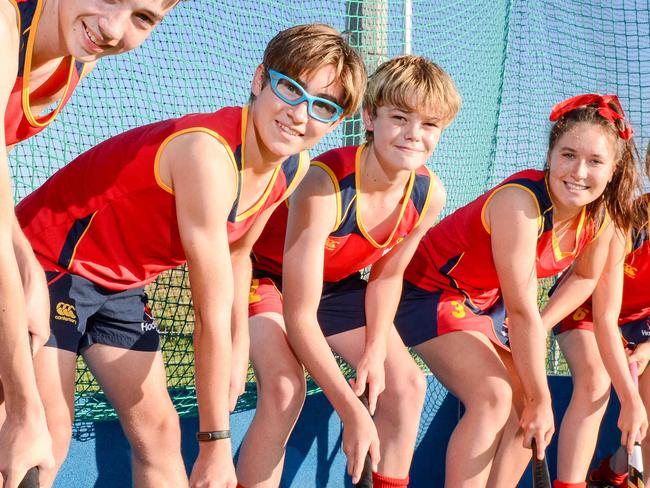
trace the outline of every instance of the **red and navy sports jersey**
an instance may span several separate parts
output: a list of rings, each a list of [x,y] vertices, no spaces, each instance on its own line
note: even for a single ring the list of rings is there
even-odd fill
[[[525,170],[511,176],[499,185],[448,216],[426,233],[405,273],[405,279],[420,288],[429,291],[446,290],[464,295],[468,304],[479,310],[484,310],[493,305],[500,296],[499,281],[492,256],[490,230],[485,218],[486,207],[493,195],[504,188],[517,187],[529,192],[535,200],[539,208],[536,270],[538,278],[556,275],[570,265],[578,254],[596,237],[605,224],[601,224],[598,230],[592,221],[586,221],[585,208],[581,213],[575,236],[575,247],[566,253],[560,249],[557,238],[553,230],[553,207],[544,172],[537,170]]]
[[[641,318],[650,316],[650,242],[647,225],[640,229],[633,229],[624,265],[624,274],[623,297],[621,311],[619,317],[619,324],[627,323]],[[647,207],[650,201],[650,194],[645,194],[642,201],[647,213]]]
[[[430,171],[424,166],[411,172],[401,205],[399,215],[391,234],[381,243],[376,241],[364,227],[359,210],[359,201],[362,197],[359,190],[361,155],[365,145],[344,147],[331,150],[317,157],[311,164],[320,168],[328,174],[336,190],[337,214],[335,228],[329,235],[325,243],[324,270],[323,276],[325,282],[336,282],[373,264],[413,230],[420,222],[428,207],[433,185]],[[288,216],[288,209],[286,205],[281,205],[275,211],[253,249],[253,267],[277,275],[281,275],[284,240]]]
[[[144,285],[154,280],[159,273],[184,263],[186,259],[180,239],[173,190],[161,180],[158,170],[160,157],[167,144],[180,135],[195,132],[206,133],[221,142],[228,152],[237,177],[237,191],[227,225],[229,242],[237,241],[251,226],[261,212],[285,198],[297,183],[301,168],[308,164],[307,153],[291,156],[275,169],[265,190],[255,204],[247,209],[238,209],[245,163],[243,158],[248,109],[228,107],[214,113],[194,114],[137,128],[107,140],[83,154],[55,174],[41,187],[22,201],[16,209],[19,221],[37,256],[46,270],[67,270],[111,290],[122,290]],[[219,182],[213,182],[214,191],[219,191]]]
[[[14,5],[18,22],[19,38],[19,51],[18,70],[15,83],[10,94],[5,112],[5,144],[9,146],[26,139],[40,132],[52,122],[69,99],[81,78],[84,67],[84,63],[77,61],[71,56],[65,57],[52,75],[36,90],[30,93],[30,76],[34,45],[40,17],[46,0],[8,0]],[[31,107],[31,100],[46,99],[58,93],[63,89],[63,94],[56,107],[49,113],[42,116],[33,113]]]

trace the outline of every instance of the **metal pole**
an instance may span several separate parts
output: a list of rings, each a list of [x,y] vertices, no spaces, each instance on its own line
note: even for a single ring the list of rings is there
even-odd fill
[[[404,25],[403,54],[411,54],[412,50],[412,43],[411,45],[412,37],[412,4],[411,0],[404,0]]]
[[[373,73],[379,65],[388,59],[388,0],[347,0],[346,5],[346,31],[349,37],[350,44],[359,51],[366,65],[369,74]],[[362,139],[363,125],[360,117],[358,114],[345,120],[343,128],[343,145],[352,145],[359,144]]]

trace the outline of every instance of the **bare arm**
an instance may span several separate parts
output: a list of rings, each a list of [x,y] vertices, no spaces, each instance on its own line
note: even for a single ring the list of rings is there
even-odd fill
[[[607,258],[609,245],[614,235],[614,225],[608,224],[606,229],[577,257],[574,263],[550,298],[542,312],[542,318],[546,329],[550,330],[563,319],[574,311],[590,297],[594,290],[605,265]],[[618,266],[623,266],[621,261]]]
[[[344,378],[321,330],[317,318],[317,311],[322,294],[324,244],[336,221],[336,203],[333,185],[326,174],[320,168],[312,167],[291,200],[283,262],[283,287],[284,315],[289,342],[296,354],[325,393],[344,423],[344,450],[348,458],[348,472],[352,475],[354,483],[359,478],[365,456],[369,448],[375,467],[379,461],[377,433],[371,418]]]
[[[231,411],[235,408],[238,396],[244,393],[246,377],[248,369],[250,340],[248,324],[248,301],[252,275],[252,265],[250,256],[253,246],[261,234],[274,210],[285,201],[281,201],[271,206],[261,214],[246,233],[236,242],[231,245],[230,249],[234,280],[234,301],[232,313],[232,332],[233,354],[229,404]],[[298,182],[304,178],[308,165],[296,176]]]
[[[388,334],[392,326],[401,295],[404,270],[410,261],[421,239],[435,222],[445,202],[446,193],[437,176],[433,175],[431,201],[419,225],[393,249],[372,266],[366,293],[365,308],[367,321],[365,350],[357,369],[357,378],[354,386],[356,395],[363,393],[366,382],[369,386],[369,412],[374,413],[378,396],[384,388],[384,372],[383,365],[386,355]]]
[[[168,144],[161,157],[160,170],[163,180],[168,177],[175,194],[179,231],[188,266],[195,317],[194,346],[195,358],[195,378],[201,431],[220,431],[229,429],[228,395],[231,361],[231,310],[233,303],[233,276],[227,234],[227,219],[235,193],[235,175],[227,153],[222,144],[205,133],[190,133],[178,137]],[[191,486],[235,486],[236,482],[229,439],[200,443],[200,452],[192,471]],[[219,191],[214,190],[219,184]]]
[[[632,381],[629,371],[627,358],[623,349],[618,324],[618,318],[621,306],[623,287],[623,266],[625,255],[625,236],[617,230],[612,237],[608,246],[609,250],[606,264],[593,295],[592,303],[594,331],[600,354],[621,403],[621,410],[618,423],[622,435],[621,444],[627,446],[628,452],[632,452],[637,432],[641,431],[641,437],[644,437],[647,427],[647,419],[645,409],[637,390]]]
[[[32,354],[35,355],[48,339],[50,331],[49,316],[50,311],[49,300],[49,293],[44,271],[36,258],[29,242],[22,231],[17,220],[14,215],[12,229],[12,240],[19,270],[26,303],[28,327],[31,338]]]
[[[542,453],[553,434],[553,417],[545,370],[546,334],[537,306],[536,253],[538,225],[538,209],[532,197],[526,192],[517,188],[508,188],[498,192],[490,202],[486,213],[491,231],[492,254],[498,275],[505,305],[508,312],[510,342],[514,364],[521,381],[526,399],[526,403],[520,422],[524,432],[524,445],[529,448],[533,437]]]
[[[248,297],[252,276],[252,266],[250,256],[251,248],[247,246],[239,246],[231,249],[231,258],[234,284],[234,298],[231,317],[232,354],[232,364],[230,377],[229,402],[230,412],[235,409],[238,397],[244,393],[249,359],[250,336],[248,326]]]
[[[50,467],[52,463],[51,441],[48,434],[43,408],[38,394],[29,346],[26,309],[17,259],[12,240],[12,235],[15,218],[6,150],[1,150],[0,155],[0,277],[0,364],[0,374],[6,402],[7,417],[0,431],[0,472],[4,479],[4,486],[11,488],[17,486],[27,470],[33,466]],[[18,37],[16,27],[16,15],[12,5],[6,2],[0,8],[0,57],[2,64],[0,71],[0,120],[4,120],[7,102],[16,77],[18,61]],[[6,148],[4,128],[0,133],[0,145]]]

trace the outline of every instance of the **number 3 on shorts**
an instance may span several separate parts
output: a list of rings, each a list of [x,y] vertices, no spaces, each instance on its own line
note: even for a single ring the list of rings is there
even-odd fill
[[[454,309],[451,314],[452,314],[452,316],[459,319],[464,318],[466,314],[465,309],[463,304],[455,300],[452,300],[451,303]]]

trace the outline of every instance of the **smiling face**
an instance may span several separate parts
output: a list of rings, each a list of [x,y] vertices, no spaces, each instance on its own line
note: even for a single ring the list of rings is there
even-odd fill
[[[158,25],[175,4],[177,0],[59,0],[59,16],[61,33],[67,52],[82,62],[92,62],[104,56],[122,53],[138,47],[151,33],[154,27]]]
[[[341,119],[327,123],[319,121],[309,116],[308,111],[307,101],[292,106],[280,99],[273,91],[264,67],[260,65],[256,71],[252,87],[252,92],[255,98],[251,103],[251,114],[261,152],[269,159],[282,159],[310,148],[319,142],[321,138],[334,129]],[[297,77],[296,81],[311,95],[331,100],[341,105],[343,95],[343,87],[336,77],[336,69],[331,65],[325,65],[308,74]]]
[[[375,108],[377,114],[373,117],[364,109],[363,117],[366,130],[373,132],[372,147],[382,165],[387,165],[394,170],[413,170],[425,164],[427,160],[432,154],[437,145],[444,127],[440,119],[432,114],[388,105]]]
[[[615,170],[617,159],[617,143],[616,136],[600,125],[583,122],[575,125],[565,132],[557,141],[548,156],[548,181],[554,205],[559,210],[573,213],[597,199],[602,195]]]

